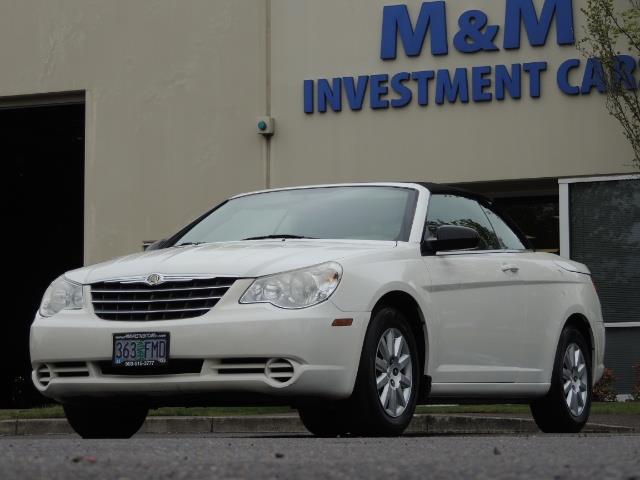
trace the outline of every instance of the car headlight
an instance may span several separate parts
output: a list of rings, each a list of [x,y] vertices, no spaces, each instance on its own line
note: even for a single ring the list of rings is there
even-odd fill
[[[59,276],[48,288],[43,297],[39,311],[42,316],[49,317],[65,309],[79,309],[83,307],[83,296],[82,285],[74,283],[68,280],[63,276]]]
[[[342,277],[342,266],[335,262],[328,262],[319,265],[283,273],[257,278],[246,291],[240,299],[240,303],[246,304],[253,303],[269,303],[280,308],[291,309],[306,308],[321,303],[330,297],[336,289]]]

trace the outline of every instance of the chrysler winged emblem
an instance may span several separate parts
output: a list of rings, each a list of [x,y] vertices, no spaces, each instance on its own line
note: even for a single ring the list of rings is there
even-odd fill
[[[157,285],[163,281],[162,276],[156,273],[152,274],[148,275],[146,279],[146,283],[151,286],[153,286]]]

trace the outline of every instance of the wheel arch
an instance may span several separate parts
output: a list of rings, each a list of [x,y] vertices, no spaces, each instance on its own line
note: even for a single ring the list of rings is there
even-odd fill
[[[382,295],[375,304],[372,310],[372,317],[380,308],[387,307],[394,307],[401,311],[408,321],[418,345],[419,355],[421,362],[422,375],[426,375],[428,362],[429,346],[429,340],[428,331],[424,315],[420,306],[415,298],[410,294],[401,290],[391,290]]]
[[[592,365],[592,369],[595,368],[595,337],[589,321],[582,313],[573,313],[568,317],[563,326],[562,331],[569,327],[573,327],[580,332],[588,343],[589,350],[590,350]]]

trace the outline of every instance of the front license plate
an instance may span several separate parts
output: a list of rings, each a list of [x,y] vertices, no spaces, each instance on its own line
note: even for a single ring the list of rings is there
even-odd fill
[[[169,355],[169,332],[142,332],[140,333],[117,333],[113,335],[113,365],[117,367],[160,367],[168,365]]]

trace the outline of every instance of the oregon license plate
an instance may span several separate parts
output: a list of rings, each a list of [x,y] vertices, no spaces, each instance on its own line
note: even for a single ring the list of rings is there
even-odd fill
[[[117,367],[159,367],[168,365],[169,355],[169,332],[141,332],[139,333],[117,333],[113,335],[113,365]]]

